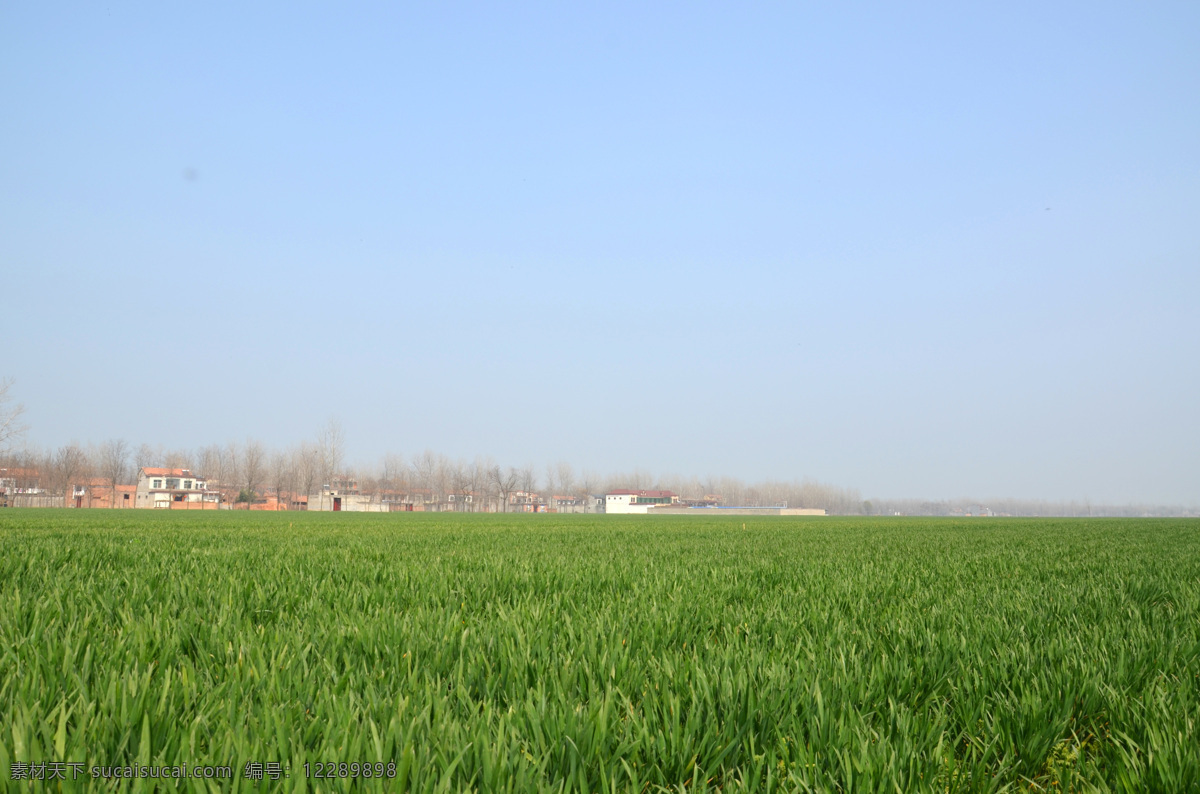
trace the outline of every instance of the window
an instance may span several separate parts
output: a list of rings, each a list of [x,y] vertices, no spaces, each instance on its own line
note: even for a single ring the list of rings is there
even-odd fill
[[[162,488],[162,479],[153,479],[150,487],[157,489]]]
[[[174,490],[179,488],[180,480],[177,478],[168,478],[166,481],[166,486],[168,490]]]
[[[192,484],[193,484],[191,480],[185,480],[183,486],[184,490],[191,490],[192,488]]]

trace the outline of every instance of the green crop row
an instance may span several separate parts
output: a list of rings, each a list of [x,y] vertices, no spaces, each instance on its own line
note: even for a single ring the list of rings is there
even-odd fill
[[[48,761],[94,766],[208,764],[232,766],[232,780],[125,780],[103,783],[111,791],[824,791],[851,792],[1200,791],[1200,522],[1189,520],[847,519],[179,513],[6,509],[0,518],[0,778],[10,790],[90,791],[98,784],[86,774],[50,785],[12,779],[11,769]],[[315,778],[316,763],[392,763],[392,777]],[[246,764],[279,764],[286,778],[249,780]]]

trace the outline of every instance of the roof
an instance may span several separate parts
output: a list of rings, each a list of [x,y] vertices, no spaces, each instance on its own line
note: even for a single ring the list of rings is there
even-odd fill
[[[147,476],[160,477],[184,477],[198,479],[206,479],[203,477],[192,473],[190,469],[174,468],[166,468],[144,467],[140,470]]]
[[[106,488],[110,487],[111,482],[103,477],[95,476],[88,477],[76,478],[72,485],[74,487],[101,487]]]
[[[28,478],[36,478],[40,477],[40,473],[38,469],[34,468],[20,467],[10,467],[6,468],[0,468],[0,477],[11,478],[23,477]]]
[[[637,496],[651,498],[668,498],[678,496],[675,493],[667,490],[640,490],[618,489],[607,492],[608,496],[624,495]]]

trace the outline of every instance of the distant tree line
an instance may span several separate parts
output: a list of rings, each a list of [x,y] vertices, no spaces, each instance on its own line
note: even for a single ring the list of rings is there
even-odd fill
[[[111,488],[135,483],[138,469],[152,467],[188,469],[205,477],[227,502],[247,501],[254,496],[273,496],[283,503],[290,495],[317,493],[324,489],[344,489],[351,483],[357,492],[379,497],[419,494],[436,509],[506,511],[517,493],[587,497],[618,489],[670,490],[686,501],[719,503],[728,506],[780,506],[824,509],[833,515],[916,516],[1159,516],[1200,514],[1196,508],[1155,505],[1119,505],[1029,500],[1009,498],[978,500],[863,499],[858,490],[807,480],[767,480],[750,483],[732,476],[688,477],[653,474],[642,469],[608,473],[577,469],[568,461],[556,461],[539,470],[533,464],[503,465],[488,456],[454,459],[428,449],[409,456],[391,452],[370,465],[347,465],[344,429],[333,419],[313,438],[283,449],[272,449],[252,438],[242,443],[215,444],[192,449],[169,449],[144,443],[136,447],[119,438],[96,444],[72,443],[44,451],[23,443],[22,406],[12,401],[10,379],[0,380],[0,468],[38,471],[40,488],[51,494],[63,494],[74,485],[99,480]]]
[[[135,483],[138,469],[152,467],[188,469],[207,478],[210,487],[221,491],[226,502],[246,501],[250,493],[285,501],[289,495],[352,488],[361,494],[423,494],[430,503],[448,506],[452,495],[473,496],[455,501],[453,510],[505,510],[515,493],[588,497],[621,488],[674,491],[687,501],[720,500],[720,504],[822,508],[833,514],[861,514],[863,502],[858,491],[808,480],[748,482],[732,477],[687,477],[654,475],[642,469],[604,474],[576,468],[568,461],[557,461],[540,469],[533,464],[503,465],[487,455],[458,460],[428,449],[409,456],[389,452],[372,465],[348,465],[345,459],[345,434],[339,422],[331,421],[316,437],[283,449],[271,449],[253,438],[241,443],[214,444],[193,449],[169,449],[144,443],[136,447],[119,438],[98,444],[70,443],[54,449],[42,450],[28,446],[0,455],[0,465],[39,471],[42,489],[57,495],[84,481],[101,480],[110,487]]]
[[[903,516],[990,516],[1061,517],[1143,517],[1200,516],[1200,509],[1178,505],[1129,504],[1123,505],[1093,503],[1089,501],[1058,501],[1008,498],[976,499],[931,500],[911,499],[872,499],[863,504],[864,515]]]

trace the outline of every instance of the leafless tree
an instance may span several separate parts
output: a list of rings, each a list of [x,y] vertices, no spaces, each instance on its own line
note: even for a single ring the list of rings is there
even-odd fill
[[[229,442],[224,446],[223,457],[225,468],[225,478],[221,484],[223,498],[227,501],[232,501],[236,499],[244,481],[244,468],[241,449],[235,442]]]
[[[22,422],[21,418],[25,410],[22,404],[13,402],[11,394],[11,388],[14,382],[11,378],[2,378],[0,382],[0,453],[8,451],[13,441],[22,436],[26,429],[26,425]]]
[[[601,477],[593,472],[588,470],[584,470],[581,475],[579,482],[579,493],[583,496],[587,497],[598,491],[601,486]]]
[[[444,468],[438,456],[427,448],[424,452],[414,456],[412,463],[412,472],[413,480],[417,488],[424,492],[423,498],[435,503],[440,502],[441,494],[439,487],[441,478],[440,473]]]
[[[444,455],[436,455],[436,465],[432,482],[432,490],[437,497],[438,509],[445,510],[446,496],[450,490],[451,485],[450,478],[450,466],[448,461]]]
[[[138,470],[149,467],[161,465],[163,457],[161,447],[156,448],[147,443],[141,443],[133,454],[133,460],[134,468]]]
[[[500,496],[501,512],[506,512],[511,494],[518,489],[521,475],[516,469],[510,466],[503,470],[498,466],[494,466],[489,473],[490,479]]]
[[[302,442],[292,453],[293,467],[296,473],[296,481],[306,495],[316,494],[322,475],[319,449],[314,445],[308,442]]]
[[[635,469],[633,473],[630,477],[630,488],[635,490],[648,489],[652,486],[654,479],[652,475],[644,470],[640,469]]]
[[[73,442],[57,449],[52,457],[52,478],[54,489],[66,495],[84,473],[88,465],[87,455],[77,442]]]
[[[390,453],[384,456],[381,478],[381,489],[389,492],[394,495],[400,493],[405,490],[405,481],[408,468],[402,456]]]
[[[199,474],[207,478],[210,488],[216,488],[220,486],[222,478],[226,476],[226,466],[224,449],[218,445],[211,445],[201,449],[197,456],[197,462],[200,468]]]
[[[557,482],[558,492],[566,495],[570,495],[574,494],[575,488],[575,477],[574,470],[571,464],[564,460],[560,460],[555,465],[555,470]]]
[[[166,468],[191,470],[193,467],[193,454],[185,450],[176,449],[163,453],[162,459]]]
[[[471,499],[469,503],[471,512],[479,512],[484,510],[486,506],[488,478],[488,469],[487,462],[481,459],[477,459],[465,467],[466,483]]]
[[[278,503],[286,505],[285,493],[294,490],[295,473],[292,456],[282,452],[274,452],[271,457],[270,469],[272,482]]]
[[[498,492],[493,482],[492,472],[496,465],[495,461],[489,456],[478,456],[473,463],[473,487],[477,494],[474,505],[477,512],[494,512],[494,505],[499,499]]]
[[[128,443],[122,438],[105,442],[100,449],[99,462],[102,476],[109,482],[113,508],[117,507],[116,490],[117,485],[123,483],[126,478],[130,451]]]
[[[261,442],[248,438],[242,453],[242,463],[241,470],[243,487],[252,494],[257,494],[266,476],[267,461],[265,448]]]
[[[323,478],[327,481],[340,474],[344,460],[345,444],[345,434],[339,419],[331,417],[318,439],[324,471]]]
[[[460,461],[449,464],[447,468],[447,475],[454,504],[452,509],[457,512],[464,512],[468,510],[470,504],[467,500],[471,493],[469,466]]]
[[[528,493],[534,492],[537,487],[537,482],[532,463],[527,465],[518,470],[518,481],[519,489]]]

